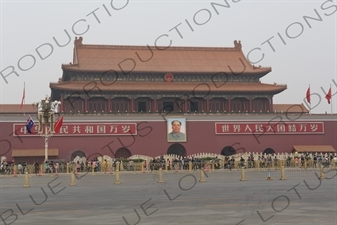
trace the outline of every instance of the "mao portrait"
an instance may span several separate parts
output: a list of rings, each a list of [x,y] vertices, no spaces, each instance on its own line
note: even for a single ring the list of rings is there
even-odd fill
[[[169,118],[167,121],[167,133],[168,131],[167,137],[167,141],[170,142],[186,142],[186,119],[184,118]]]

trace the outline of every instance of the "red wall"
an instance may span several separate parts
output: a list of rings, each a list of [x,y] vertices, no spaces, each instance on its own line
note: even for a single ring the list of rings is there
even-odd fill
[[[191,121],[187,120],[187,143],[180,143],[185,147],[187,155],[203,152],[207,152],[220,154],[222,149],[226,146],[233,146],[234,149],[244,148],[247,152],[262,152],[267,148],[271,148],[278,152],[291,152],[294,145],[331,145],[337,150],[337,121],[324,121],[324,134],[311,134],[305,135],[301,134],[291,135],[286,135],[266,134],[259,137],[258,142],[252,134],[244,135],[215,135],[215,121]],[[59,148],[59,159],[63,159],[70,160],[72,153],[77,150],[82,150],[88,157],[90,154],[97,153],[103,155],[113,155],[107,146],[110,142],[110,147],[114,153],[124,145],[134,154],[148,155],[153,157],[166,154],[167,150],[172,143],[167,142],[166,121],[150,121],[146,122],[138,121],[127,121],[139,123],[137,136],[86,136],[88,137],[64,136],[60,137],[54,136],[49,140],[49,148]],[[28,136],[14,137],[10,134],[13,132],[13,122],[0,122],[1,127],[0,132],[1,136],[0,143],[1,156],[6,156],[8,160],[12,160],[12,149],[44,149],[44,141],[42,137],[36,136]]]

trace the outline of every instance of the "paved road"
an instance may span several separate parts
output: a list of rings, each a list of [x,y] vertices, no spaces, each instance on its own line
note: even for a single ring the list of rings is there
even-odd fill
[[[37,176],[31,176],[29,188],[23,188],[23,175],[15,178],[4,176],[0,177],[1,193],[1,210],[0,224],[62,224],[128,224],[132,225],[183,224],[203,225],[207,224],[222,225],[246,225],[261,224],[280,225],[303,224],[328,225],[337,224],[337,171],[331,171],[325,174],[326,179],[319,180],[315,174],[316,170],[286,170],[287,180],[280,181],[280,171],[271,171],[272,181],[267,180],[267,171],[251,171],[246,174],[247,181],[240,181],[240,171],[219,171],[207,173],[206,182],[199,182],[200,175],[198,171],[191,173],[164,173],[163,177],[164,183],[157,183],[158,177],[157,173],[137,174],[125,172],[121,174],[121,185],[114,184],[115,176],[110,174],[82,174],[82,178],[76,179],[77,186],[70,186],[70,175],[61,174],[57,177],[49,175]]]

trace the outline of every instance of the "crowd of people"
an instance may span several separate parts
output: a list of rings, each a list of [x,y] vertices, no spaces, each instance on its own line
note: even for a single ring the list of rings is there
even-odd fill
[[[323,167],[327,167],[335,165],[337,166],[337,154],[329,154],[325,155],[321,154],[314,154],[311,159],[310,153],[303,153],[305,154],[297,155],[294,157],[289,156],[285,159],[286,167],[309,167],[311,166],[316,169],[318,165],[322,165]],[[275,155],[259,156],[255,159],[253,154],[248,156],[247,161],[242,157],[240,159],[238,165],[239,167],[250,168],[255,168],[258,166],[261,168],[269,168],[273,166],[279,166],[279,159]],[[231,170],[235,165],[235,158],[225,157],[224,164],[224,168]]]
[[[242,157],[227,156],[222,159],[217,157],[210,159],[204,159],[193,157],[178,157],[170,159],[166,159],[162,156],[155,158],[148,163],[144,161],[137,165],[137,169],[144,170],[189,170],[190,162],[193,170],[197,170],[203,168],[211,167],[215,169],[226,169],[230,170],[243,167],[246,168],[271,168],[272,166],[279,167],[279,159],[274,155],[263,155],[256,158],[251,154],[245,159]],[[112,159],[112,164],[109,164],[105,158],[101,163],[97,158],[92,159],[94,160],[70,162],[60,161],[48,161],[41,164],[34,162],[33,165],[29,165],[25,162],[18,162],[16,172],[18,174],[24,174],[25,172],[38,174],[41,173],[63,173],[67,172],[67,163],[69,167],[69,171],[86,172],[108,172],[109,169],[115,171],[117,166],[117,162],[122,162],[123,164],[125,170],[130,170],[132,171],[136,169],[136,164],[133,160],[125,161],[123,162],[119,159]],[[303,154],[298,154],[293,157],[288,156],[288,157],[284,159],[284,167],[311,167],[316,168],[321,165],[324,167],[337,166],[337,154],[312,154],[305,153]],[[14,174],[14,161],[9,162],[3,159],[0,164],[0,174]]]
[[[166,161],[162,155],[161,157],[155,158],[149,163],[149,170],[157,170],[161,168],[161,169],[174,170],[188,170],[190,162],[192,163],[192,169],[195,170],[202,168],[204,168],[206,164],[206,160],[194,157],[190,158],[186,157],[175,158],[171,159],[166,159]],[[220,161],[221,160],[216,157],[214,160],[216,167],[220,167]]]
[[[86,161],[85,163],[82,161],[77,161],[76,164],[75,168],[77,172],[92,172],[93,168],[95,173],[96,172],[101,171],[101,166],[102,163],[96,158],[92,159],[94,160]],[[104,165],[104,169],[107,168],[107,162],[108,161],[104,160],[103,165]]]
[[[321,165],[324,167],[328,167],[332,165],[337,165],[337,154],[329,154],[325,155],[321,154],[314,154],[312,157],[312,167],[315,168],[316,168]],[[309,160],[311,159],[309,154],[303,154],[295,158],[294,165],[296,167],[306,167],[310,166],[309,164]],[[287,167],[291,167],[291,160],[292,160],[289,156],[286,161],[286,165]]]
[[[11,174],[13,173],[14,165],[14,161],[9,162],[5,161],[1,161],[0,166],[0,173],[3,174]]]
[[[274,154],[258,156],[256,159],[252,153],[245,159],[242,157],[227,156],[223,159],[223,163],[220,163],[222,159],[220,159],[217,157],[207,161],[205,159],[181,157],[182,158],[173,158],[172,160],[168,159],[165,160],[163,156],[153,159],[149,164],[149,170],[157,170],[160,168],[165,169],[165,166],[167,166],[167,170],[174,169],[185,170],[189,170],[189,162],[192,161],[192,169],[196,170],[197,169],[204,168],[208,165],[213,165],[215,170],[221,168],[231,170],[235,168],[258,168],[256,167],[264,168],[268,168],[275,167],[279,166],[280,159]],[[337,154],[318,154],[310,155],[309,153],[305,153],[294,157],[289,156],[284,159],[286,167],[311,167],[315,168],[319,165],[322,165],[324,167],[337,166]]]

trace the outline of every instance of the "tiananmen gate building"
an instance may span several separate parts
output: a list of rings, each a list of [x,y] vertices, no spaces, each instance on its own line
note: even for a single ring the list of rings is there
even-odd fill
[[[273,103],[273,96],[287,90],[287,85],[261,83],[260,79],[271,72],[271,68],[251,65],[243,53],[240,41],[234,41],[234,47],[228,48],[194,47],[125,46],[105,45],[85,45],[81,37],[76,39],[74,45],[73,62],[62,66],[63,73],[58,82],[50,83],[51,99],[62,101],[58,112],[64,115],[64,121],[60,130],[52,136],[49,142],[49,159],[73,160],[77,155],[89,157],[107,155],[114,158],[128,157],[134,155],[144,155],[152,157],[168,154],[187,156],[204,152],[225,155],[243,152],[255,152],[276,153],[297,151],[306,152],[335,152],[337,147],[337,122],[336,115],[311,115],[303,104],[291,105]],[[37,161],[41,162],[44,158],[44,142],[37,132],[38,123],[36,119],[32,134],[28,134],[25,125],[28,114],[35,118],[38,110],[30,105],[24,105],[23,110],[17,105],[1,105],[1,155],[9,159],[23,160],[28,162]],[[179,126],[179,132],[175,133],[175,125]]]

